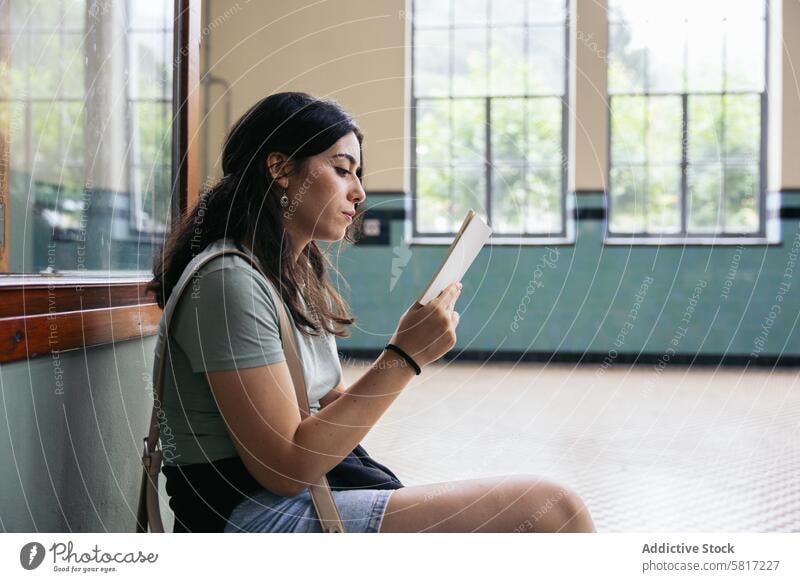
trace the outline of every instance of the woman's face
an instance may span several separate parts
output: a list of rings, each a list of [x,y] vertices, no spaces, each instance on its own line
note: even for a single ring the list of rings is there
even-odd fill
[[[287,183],[278,183],[286,189],[289,203],[282,211],[282,219],[293,240],[302,249],[311,240],[334,241],[341,240],[351,223],[356,205],[364,202],[366,195],[357,174],[361,164],[359,143],[354,133],[350,132],[341,138],[329,149],[308,159],[304,167],[288,176]]]

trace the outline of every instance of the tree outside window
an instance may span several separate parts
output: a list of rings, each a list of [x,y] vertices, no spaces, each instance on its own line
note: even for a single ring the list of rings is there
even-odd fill
[[[483,216],[494,230],[493,237],[563,235],[566,164],[565,132],[567,48],[567,2],[563,0],[450,1],[435,0],[413,2],[413,139],[414,229],[416,235],[453,236],[470,207]]]
[[[764,234],[765,142],[766,86],[766,2],[762,0],[719,1],[715,0],[683,0],[667,3],[650,0],[609,0],[609,48],[608,71],[610,111],[610,210],[609,231],[613,234],[696,236]]]

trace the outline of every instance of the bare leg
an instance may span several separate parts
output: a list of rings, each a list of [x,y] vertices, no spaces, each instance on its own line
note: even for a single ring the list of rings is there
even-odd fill
[[[567,488],[535,476],[513,475],[406,487],[395,491],[389,499],[380,532],[594,532],[595,528],[588,510],[579,497]]]

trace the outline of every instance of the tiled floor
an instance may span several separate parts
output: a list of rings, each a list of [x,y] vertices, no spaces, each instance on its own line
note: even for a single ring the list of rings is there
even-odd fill
[[[597,366],[489,364],[444,362],[431,366],[410,384],[363,442],[373,456],[390,466],[407,485],[516,473],[540,475],[564,483],[579,492],[591,510],[598,531],[617,532],[671,531],[800,532],[800,370],[668,368],[658,375],[652,366],[617,367],[600,374]],[[347,384],[363,373],[365,363],[356,362],[344,369]]]

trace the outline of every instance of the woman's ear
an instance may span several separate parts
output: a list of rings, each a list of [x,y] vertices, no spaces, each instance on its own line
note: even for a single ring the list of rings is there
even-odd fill
[[[290,163],[287,156],[279,152],[272,152],[267,157],[266,163],[268,174],[281,188],[286,189],[288,188],[288,175],[290,168]]]

